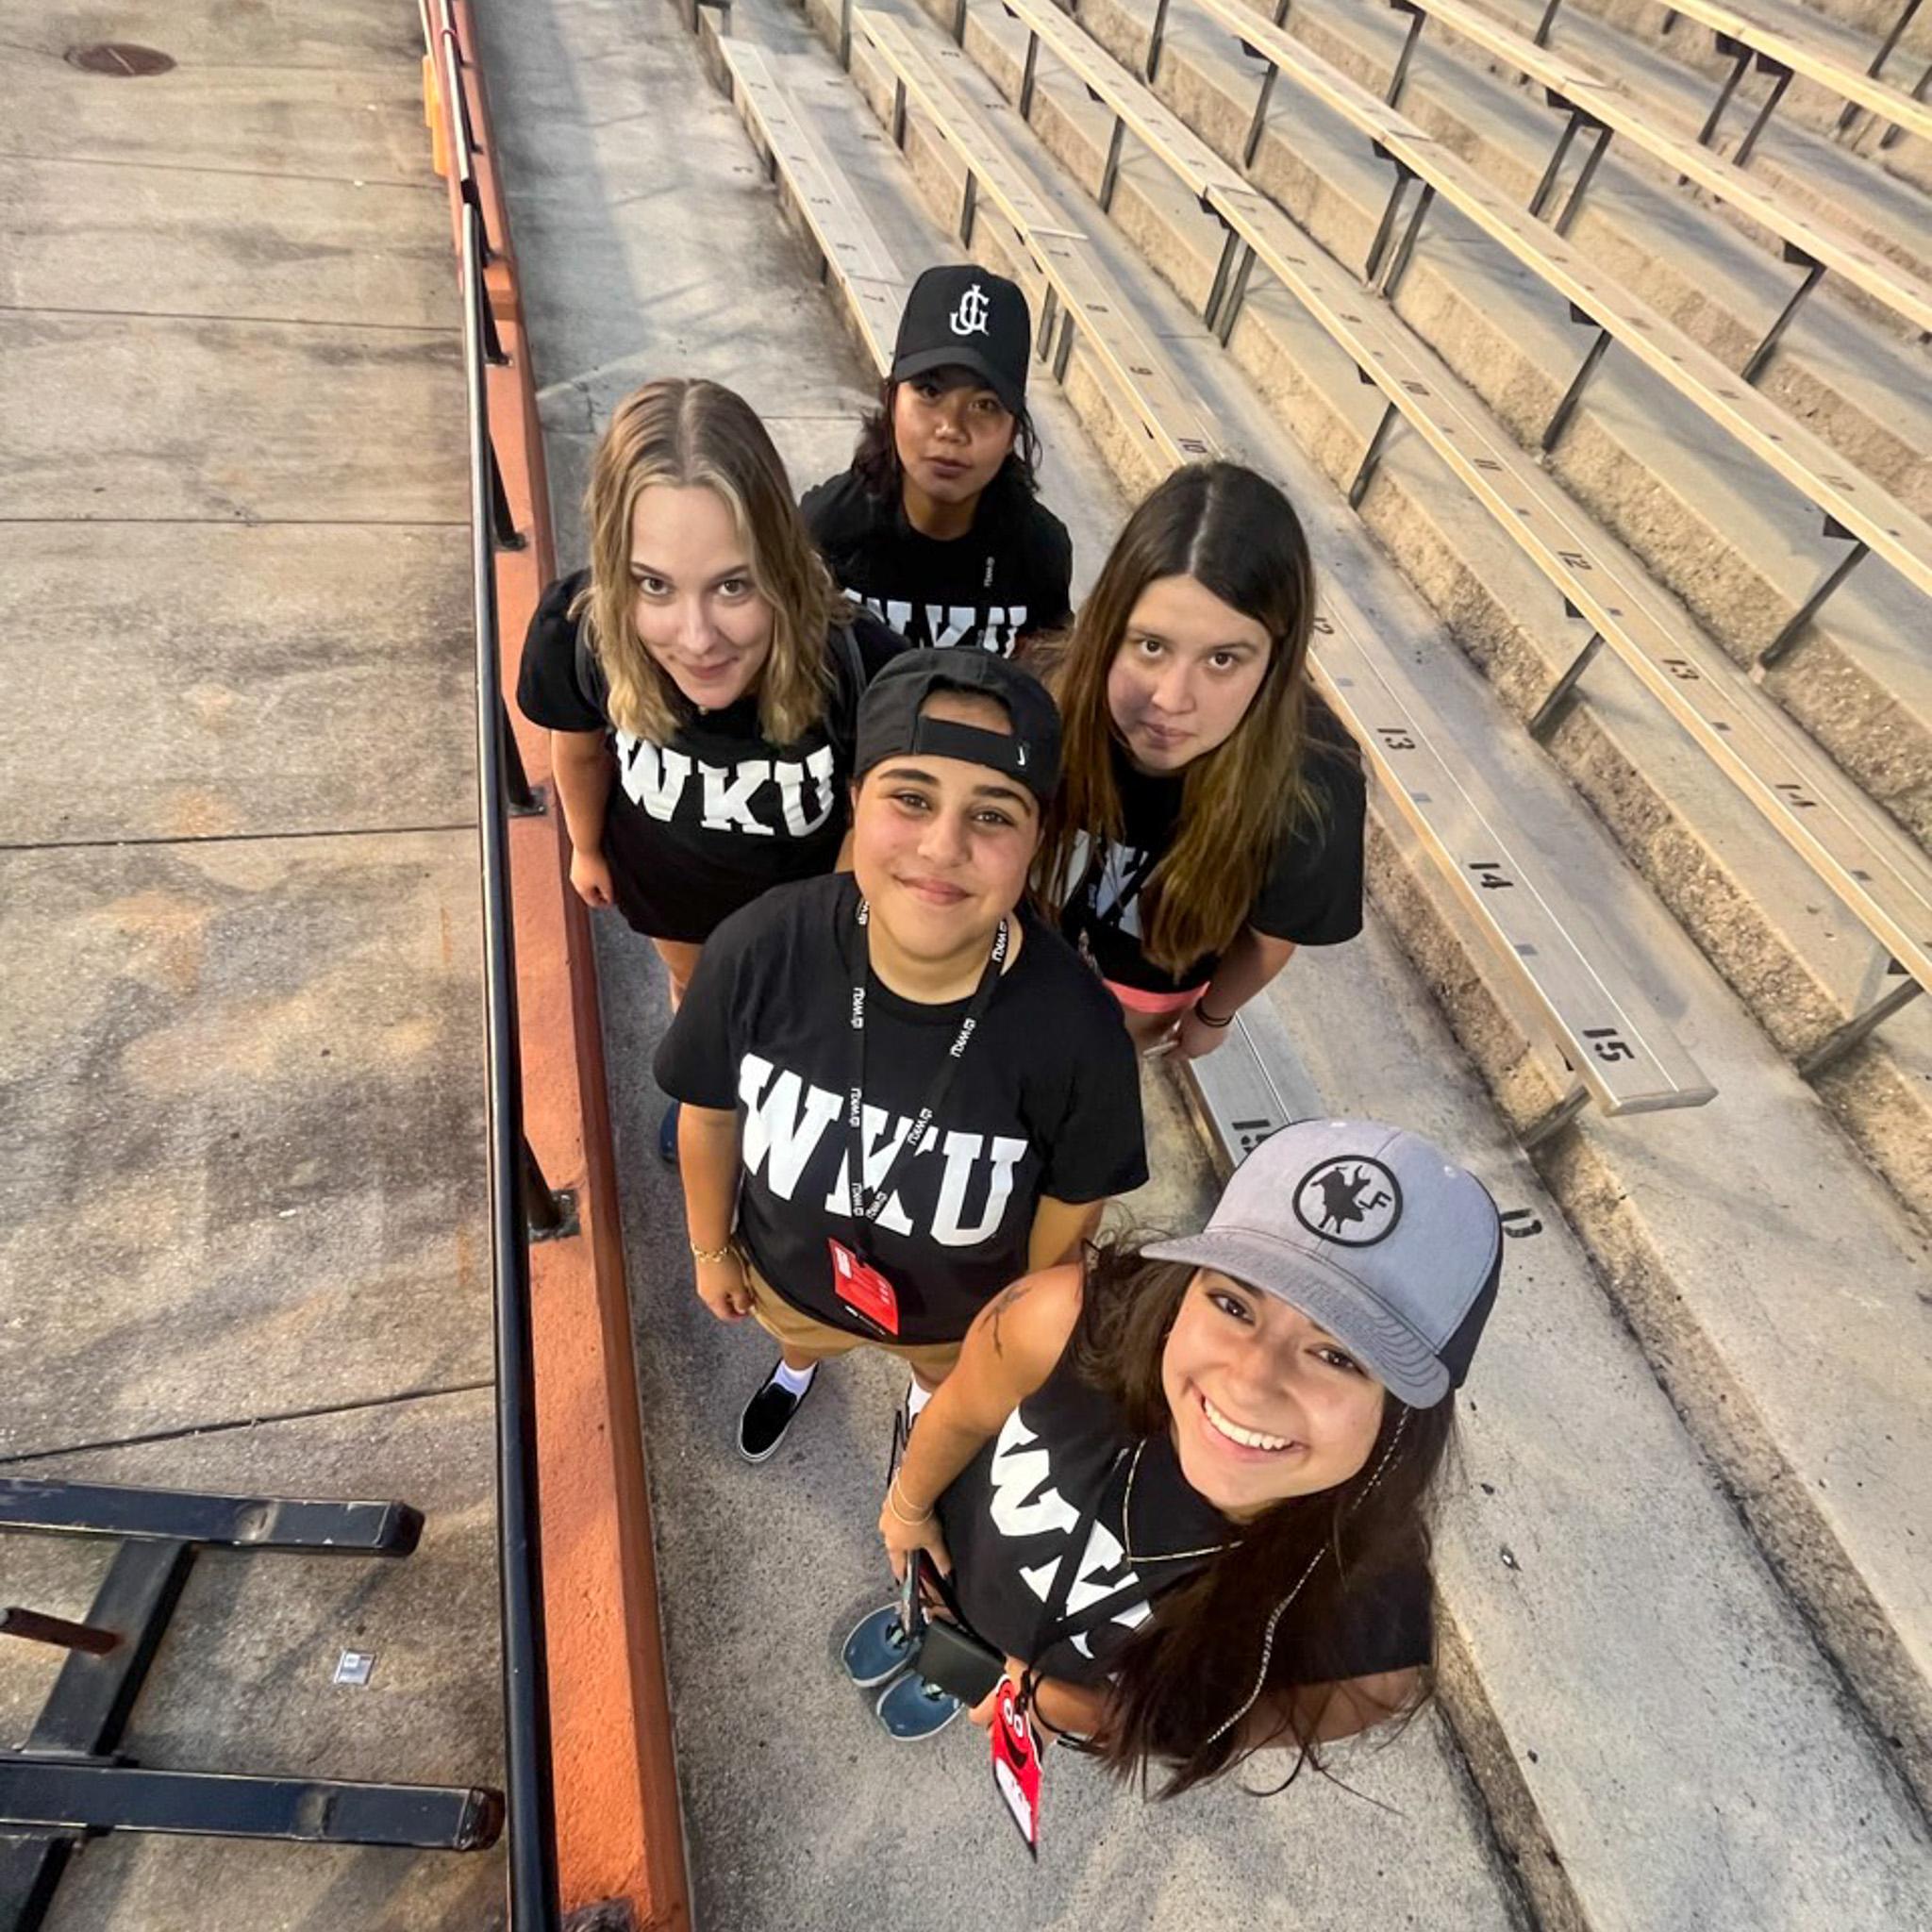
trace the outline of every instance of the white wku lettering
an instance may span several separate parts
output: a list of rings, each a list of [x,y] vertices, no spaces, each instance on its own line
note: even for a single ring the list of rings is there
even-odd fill
[[[671,821],[693,766],[690,756],[618,732],[615,739],[622,783],[626,795],[653,818],[664,823]]]
[[[805,838],[824,825],[834,810],[836,760],[833,748],[828,744],[812,753],[803,764],[791,760],[778,761],[773,769],[787,829],[792,837]],[[816,789],[815,804],[808,809],[803,794],[808,777]]]
[[[1078,1514],[1055,1487],[1042,1488],[1051,1474],[1049,1452],[1024,1446],[1038,1440],[1016,1408],[1002,1427],[991,1464],[990,1513],[996,1527],[1008,1538],[1068,1532],[1078,1525]]]
[[[805,1168],[840,1108],[840,1097],[824,1090],[805,1085],[794,1072],[777,1074],[771,1060],[747,1053],[741,1062],[739,1091],[747,1111],[742,1134],[741,1158],[745,1169],[756,1175],[763,1166],[767,1184],[779,1198],[790,1201],[795,1192]]]
[[[874,1189],[896,1157],[914,1124],[909,1117],[897,1116],[895,1131],[887,1131],[892,1121],[883,1109],[868,1105],[861,1110],[864,1184],[868,1191]],[[905,1235],[913,1233],[913,1225],[895,1189],[875,1220],[882,1230]],[[826,1212],[849,1216],[849,1152],[841,1158],[836,1181],[824,1203]],[[930,1148],[936,1130],[927,1128],[926,1148]]]
[[[1005,654],[1026,623],[1027,606],[947,607],[939,605],[915,606],[910,601],[872,597],[851,591],[846,592],[896,631],[917,642],[921,634],[914,618],[924,619],[924,634],[935,649],[959,645],[976,631],[978,646],[994,654]]]
[[[742,832],[755,835],[773,836],[773,827],[759,823],[749,807],[751,794],[770,777],[772,766],[768,760],[755,759],[741,762],[728,772],[708,765],[700,765],[704,788],[704,824],[708,830]]]
[[[969,1228],[961,1224],[967,1188],[986,1142],[981,1135],[949,1131],[944,1138],[942,1148],[945,1169],[934,1217],[933,1239],[941,1245],[970,1246],[986,1241],[998,1229],[1012,1193],[1015,1170],[1028,1144],[1018,1137],[993,1136],[991,1151],[991,1169],[985,1205],[977,1224]]]

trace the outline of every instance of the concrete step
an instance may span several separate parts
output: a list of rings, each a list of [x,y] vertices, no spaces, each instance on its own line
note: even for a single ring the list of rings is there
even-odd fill
[[[1470,1417],[1481,1471],[1444,1539],[1452,1708],[1492,1811],[1547,1922],[1598,1926],[1894,1924],[1932,1911],[1924,1823],[1837,1672],[1846,1669],[1923,1767],[1930,1764],[1923,1568],[1895,1535],[1932,1470],[1924,1378],[1895,1345],[1916,1308],[1912,1232],[1591,817],[1500,714],[1495,697],[1391,569],[1369,551],[1335,492],[1273,426],[1262,401],[1090,204],[1048,186],[1051,203],[1097,242],[1146,332],[1249,458],[1281,477],[1306,513],[1324,573],[1399,651],[1453,740],[1487,747],[1466,781],[1562,875],[1591,882],[1592,921],[1620,958],[1637,960],[1674,1021],[1726,1057],[1750,1114],[1719,1101],[1672,1123],[1690,1139],[1640,1161],[1646,1121],[1591,1125],[1544,1162],[1591,1252],[1610,1260],[1616,1290],[1630,1293],[1641,1263],[1664,1303],[1698,1291],[1681,1324],[1724,1376],[1707,1401],[1667,1401],[1540,1184],[1513,1153],[1379,920],[1365,942],[1296,961],[1275,1001],[1329,1101],[1412,1117],[1494,1167],[1500,1196],[1540,1225],[1510,1316]],[[1375,893],[1510,1118],[1539,1110],[1549,1090],[1481,954],[1465,949],[1441,891],[1387,823],[1376,839]],[[1824,1306],[1780,1243],[1814,1233],[1857,1254],[1859,1307]],[[906,158],[937,230],[959,207],[959,171],[913,119]],[[1774,1544],[1775,1511],[1740,1524],[1729,1488],[1747,1436],[1774,1474],[1750,1499],[1790,1508],[1791,1550]],[[1075,361],[1068,391],[1104,450],[1132,445]],[[784,15],[741,0],[733,28],[786,46]],[[995,219],[983,216],[974,252],[994,266],[1019,268]],[[891,92],[858,50],[853,78],[883,117]],[[1817,1354],[1858,1391],[1817,1402]],[[1046,151],[1009,122],[1012,145],[1050,182]],[[1736,1262],[1704,1289],[1693,1277],[1731,1240]],[[1754,1135],[1751,1174],[1739,1176],[1733,1151],[1745,1117]],[[1854,1656],[1863,1624],[1884,1631],[1883,1657]],[[1606,1494],[1601,1473],[1614,1469],[1641,1508]],[[1717,1417],[1736,1403],[1750,1430],[1727,1439]],[[1832,1475],[1855,1462],[1866,1488],[1840,1494]],[[1856,1451],[1826,1425],[1857,1417]],[[1785,1321],[1818,1340],[1788,1351]],[[824,67],[800,61],[803,90]]]
[[[1822,541],[1815,508],[1646,373],[1612,356],[1588,388],[1548,466],[1573,495],[1624,540],[1734,658],[1748,664],[1804,601],[1842,547]],[[1866,791],[1921,840],[1931,838],[1932,668],[1910,643],[1930,623],[1925,597],[1867,560],[1766,679],[1766,686]],[[1396,301],[1397,310],[1525,445],[1533,447],[1580,364],[1591,338],[1569,321],[1566,305],[1450,212],[1432,212]],[[1283,84],[1250,175],[1308,234],[1342,262],[1364,260],[1386,198],[1390,174],[1360,139],[1305,95],[1289,105]],[[1258,75],[1228,36],[1183,6],[1171,12],[1157,92],[1223,156],[1238,158],[1251,123]],[[1087,0],[1082,18],[1097,39],[1128,62],[1145,46],[1154,9],[1147,0]]]
[[[1924,142],[1908,138],[1887,148],[1881,144],[1882,128],[1866,113],[1845,136],[1835,133],[1845,102],[1840,93],[1801,75],[1795,77],[1773,116],[1773,126],[1782,122],[1814,130],[1865,155],[1880,168],[1924,187],[1932,178],[1932,157]],[[1718,50],[1712,30],[1682,18],[1667,27],[1671,12],[1642,0],[1568,0],[1562,14],[1592,15],[1622,33],[1668,54],[1678,64],[1707,77],[1707,112],[1732,63]],[[1755,0],[1742,11],[1766,27],[1786,28],[1830,46],[1846,64],[1862,74],[1898,16],[1895,7],[1882,22],[1866,27],[1837,21],[1796,0]],[[1883,74],[1886,81],[1908,94],[1932,55],[1932,31],[1922,18],[1908,31],[1906,47],[1894,52]],[[1740,88],[1727,116],[1727,125],[1740,130],[1770,90],[1771,80],[1754,71]]]
[[[1638,865],[1787,1055],[1798,1058],[1872,1001],[1873,941],[1621,665],[1585,682],[1589,697],[1560,728],[1549,748]],[[1521,719],[1532,714],[1585,641],[1583,629],[1566,624],[1554,590],[1424,445],[1397,439],[1360,507],[1367,526],[1440,612]],[[1232,353],[1333,485],[1347,487],[1380,412],[1381,397],[1359,383],[1353,364],[1285,291],[1265,288],[1251,295],[1230,342]],[[1932,1217],[1932,1015],[1909,1008],[1825,1078],[1820,1090],[1857,1143],[1914,1210]],[[1177,292],[1198,305],[1215,274],[1222,229],[1151,154],[1126,157],[1112,216]],[[1033,125],[1074,178],[1097,183],[1108,145],[1112,114],[1042,55],[1035,86]],[[967,47],[1010,97],[1018,98],[1026,36],[993,8],[970,17]],[[1591,549],[1630,581],[1643,581],[1639,562],[1579,512]],[[1920,876],[1924,861],[1874,813],[1866,823]],[[1420,350],[1429,382],[1454,393],[1456,380]]]
[[[1710,203],[1676,188],[1674,174],[1614,140],[1567,233],[1578,251],[1735,369],[1742,367],[1796,288],[1800,273],[1732,225]],[[1830,280],[1808,300],[1769,359],[1757,385],[1813,428],[1846,458],[1915,510],[1932,504],[1932,393],[1927,362],[1905,324],[1891,329],[1842,306]],[[1432,21],[1409,69],[1400,110],[1523,205],[1535,193],[1565,118],[1534,94],[1457,53],[1455,42]],[[1290,35],[1362,85],[1381,92],[1400,56],[1405,15],[1325,0],[1300,0],[1287,18]]]
[[[1761,134],[1749,158],[1748,172],[1799,209],[1824,218],[1922,274],[1932,273],[1932,217],[1928,217],[1924,189],[1806,123],[1775,113]],[[1561,44],[1565,57],[1579,58],[1624,84],[1658,124],[1694,140],[1715,96],[1709,77],[1687,64],[1674,47],[1657,47],[1615,27],[1583,8],[1572,7],[1562,17]],[[1542,10],[1537,0],[1480,0],[1481,7],[1524,36],[1533,35]],[[1741,120],[1719,133],[1713,145],[1719,154],[1735,155],[1749,123]]]

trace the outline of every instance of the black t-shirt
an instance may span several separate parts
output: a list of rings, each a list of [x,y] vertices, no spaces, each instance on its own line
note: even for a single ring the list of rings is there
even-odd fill
[[[739,1236],[761,1274],[786,1301],[818,1320],[875,1341],[879,1335],[835,1295],[827,1238],[858,1249],[892,1281],[899,1306],[901,1343],[958,1341],[985,1302],[1026,1270],[1028,1238],[1040,1196],[1084,1204],[1131,1190],[1146,1177],[1136,1058],[1113,1004],[1070,949],[1036,918],[1022,912],[1023,942],[964,1052],[924,1146],[896,1162],[887,1208],[862,1234],[850,1217],[845,1179],[852,1037],[849,995],[864,961],[855,879],[842,874],[779,888],[723,924],[709,942],[655,1063],[664,1091],[697,1107],[737,1109],[742,1133]],[[971,1001],[924,1006],[898,998],[874,978],[865,1003],[866,1168],[874,1174],[908,1134]]]
[[[639,740],[610,723],[606,678],[568,611],[589,575],[581,571],[552,584],[541,601],[526,636],[518,682],[518,704],[530,722],[558,731],[606,730],[618,764],[606,818],[605,849],[619,908],[636,929],[655,937],[701,943],[723,919],[775,884],[830,871],[849,817],[848,794],[858,693],[876,669],[905,648],[904,641],[866,615],[828,643],[836,683],[824,717],[792,745],[775,746],[761,734],[755,694],[714,711],[703,711],[674,692],[677,728],[664,746]]]
[[[1278,843],[1245,924],[1265,935],[1305,945],[1337,944],[1359,934],[1363,920],[1363,844],[1367,792],[1359,752],[1331,711],[1311,699],[1305,770],[1321,809]],[[1221,956],[1210,952],[1176,976],[1151,962],[1142,951],[1139,891],[1174,843],[1182,809],[1184,774],[1155,778],[1136,771],[1118,743],[1111,749],[1125,833],[1121,842],[1089,841],[1075,866],[1076,884],[1061,914],[1061,932],[1090,956],[1107,980],[1156,992],[1199,988],[1211,977]]]
[[[1187,1482],[1169,1437],[1148,1438],[1134,1467],[1131,1530],[1124,1531],[1126,1475],[1137,1443],[1113,1402],[1078,1374],[1071,1344],[1044,1385],[1018,1407],[936,1503],[953,1567],[952,1585],[966,1623],[984,1640],[1053,1677],[1089,1686],[1104,1683],[1122,1646],[1153,1611],[1147,1599],[1128,1597],[1093,1627],[1052,1643],[1043,1656],[1032,1655],[1056,1572],[1100,1485],[1105,1495],[1068,1595],[1065,1614],[1074,1617],[1137,1582],[1156,1595],[1195,1573],[1209,1557],[1170,1557],[1176,1552],[1208,1551],[1233,1538],[1237,1529]],[[1324,1682],[1424,1665],[1432,1658],[1432,1583],[1419,1559],[1364,1582],[1345,1598],[1342,1624],[1304,1658],[1284,1658],[1283,1682]]]
[[[1003,475],[981,495],[971,532],[954,541],[925,537],[909,524],[899,500],[875,497],[849,469],[808,491],[800,504],[806,522],[841,589],[917,646],[974,646],[1008,656],[1021,637],[1063,625],[1070,618],[1071,540],[1064,525],[1031,494]]]

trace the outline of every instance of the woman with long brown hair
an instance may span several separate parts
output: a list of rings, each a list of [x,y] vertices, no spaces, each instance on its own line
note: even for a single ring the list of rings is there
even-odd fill
[[[987,1723],[1001,1699],[1041,1732],[1079,1740],[1123,1775],[1165,1769],[1167,1796],[1224,1773],[1268,1744],[1319,1767],[1323,1744],[1415,1711],[1426,1697],[1432,1652],[1429,1506],[1453,1434],[1453,1391],[1463,1381],[1500,1280],[1501,1220],[1483,1185],[1418,1135],[1372,1122],[1314,1120],[1284,1128],[1248,1157],[1200,1235],[1130,1249],[1114,1247],[1022,1279],[975,1321],[955,1372],[926,1407],[888,1492],[879,1525],[896,1572],[914,1559],[934,1563],[971,1643],[947,1642],[947,1673]],[[900,1735],[921,1735],[951,1713],[914,1669],[881,1697],[880,1717]],[[869,1637],[889,1670],[895,1615],[882,1612]],[[973,1642],[983,1650],[988,1684],[958,1681]]]
[[[905,646],[887,627],[848,608],[799,518],[784,464],[758,415],[734,392],[708,380],[666,379],[649,383],[619,404],[595,454],[585,501],[591,560],[547,590],[526,635],[517,691],[525,715],[551,730],[552,766],[573,848],[571,882],[589,906],[615,908],[662,956],[675,1011],[711,929],[773,885],[831,871],[845,829],[858,698],[874,671]],[[673,1158],[675,1106],[660,1136],[660,1151]]]
[[[1065,782],[1042,841],[1041,889],[1063,928],[1109,983],[1141,1048],[1170,1041],[1189,1058],[1213,1050],[1241,1006],[1274,979],[1298,945],[1341,942],[1361,929],[1365,790],[1359,750],[1308,686],[1307,655],[1314,614],[1313,566],[1300,524],[1282,492],[1256,473],[1226,461],[1190,465],[1170,475],[1133,512],[1080,613],[1052,678],[1064,721]]]

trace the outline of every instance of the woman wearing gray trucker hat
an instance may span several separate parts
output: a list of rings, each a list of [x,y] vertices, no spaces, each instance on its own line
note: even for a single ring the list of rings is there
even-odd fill
[[[1290,1780],[1328,1742],[1415,1711],[1427,1697],[1432,1653],[1429,1521],[1433,1491],[1453,1435],[1453,1404],[1497,1290],[1502,1242],[1499,1215],[1484,1186],[1421,1136],[1376,1123],[1315,1119],[1286,1127],[1257,1148],[1231,1179],[1205,1229],[1186,1239],[1107,1247],[1019,1280],[978,1317],[952,1375],[927,1407],[889,1491],[879,1524],[896,1573],[921,1550],[945,1574],[955,1614],[993,1651],[1041,1734],[1080,1741],[1121,1774],[1166,1774],[1165,1796],[1228,1771],[1263,1744],[1293,1751]],[[930,1696],[911,1671],[883,1693],[881,1718],[905,1718]]]

